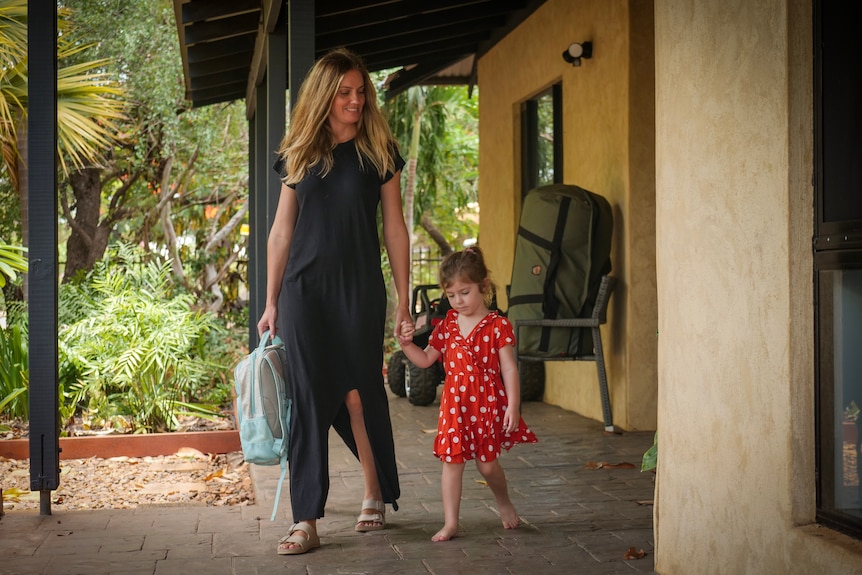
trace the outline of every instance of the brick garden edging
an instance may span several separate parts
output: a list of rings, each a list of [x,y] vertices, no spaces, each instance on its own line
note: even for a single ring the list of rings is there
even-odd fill
[[[106,458],[122,456],[135,457],[166,455],[175,454],[181,447],[191,447],[203,453],[227,453],[241,450],[238,430],[216,430],[212,431],[141,434],[125,434],[98,436],[60,437],[60,459],[82,459],[92,457]],[[0,456],[10,459],[29,459],[29,439],[20,439],[0,440]]]

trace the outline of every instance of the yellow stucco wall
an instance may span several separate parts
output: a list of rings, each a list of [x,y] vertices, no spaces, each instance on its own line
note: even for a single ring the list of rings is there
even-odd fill
[[[659,460],[655,506],[656,571],[664,575],[726,573],[783,574],[787,573],[862,574],[862,543],[814,525],[814,363],[812,257],[813,212],[812,21],[810,0],[719,1],[715,0],[655,0],[657,285],[658,289]]]
[[[506,285],[510,278],[520,206],[519,104],[556,83],[562,82],[563,116],[564,183],[576,184],[606,197],[614,209],[613,273],[619,280],[603,331],[615,425],[623,429],[656,429],[657,368],[656,343],[657,312],[655,274],[655,209],[653,0],[549,0],[479,61],[480,129],[480,241],[498,285]],[[602,415],[595,363],[548,362],[544,400],[601,421]],[[593,57],[577,68],[565,62],[561,54],[571,42],[593,41]]]

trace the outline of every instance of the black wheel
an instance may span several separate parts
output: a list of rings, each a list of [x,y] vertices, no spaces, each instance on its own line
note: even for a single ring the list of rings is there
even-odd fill
[[[415,405],[424,406],[433,403],[436,398],[437,390],[437,385],[441,382],[440,371],[436,364],[428,368],[420,368],[408,361],[406,366],[405,379],[406,394],[411,404]]]
[[[390,358],[388,363],[387,374],[388,384],[391,391],[397,396],[402,397],[406,397],[405,378],[407,360],[403,351],[400,350],[393,353]]]
[[[534,401],[541,400],[544,391],[545,383],[545,366],[543,361],[519,361],[519,372],[521,392],[521,401]]]

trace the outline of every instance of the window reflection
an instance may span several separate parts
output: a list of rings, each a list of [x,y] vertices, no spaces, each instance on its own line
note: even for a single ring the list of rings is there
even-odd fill
[[[862,491],[860,483],[862,430],[860,411],[862,404],[862,269],[822,271],[820,289],[821,386],[831,387],[832,401],[821,401],[821,413],[825,423],[832,423],[821,428],[824,433],[831,427],[831,457],[823,450],[822,455],[824,508],[850,519],[862,517]]]
[[[554,102],[552,93],[550,91],[537,98],[537,144],[538,162],[537,168],[538,174],[538,185],[554,184]]]

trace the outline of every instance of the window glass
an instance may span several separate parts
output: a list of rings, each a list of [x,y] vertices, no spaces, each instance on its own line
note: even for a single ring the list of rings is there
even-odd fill
[[[536,100],[537,106],[537,132],[536,141],[538,160],[536,165],[538,186],[554,183],[554,145],[555,141],[554,136],[555,132],[554,119],[554,105],[553,94],[549,91],[542,95]]]
[[[814,265],[817,280],[815,286],[815,380],[817,449],[816,454],[817,518],[819,522],[857,537],[862,537],[862,458],[859,453],[862,442],[862,418],[859,411],[862,406],[862,248],[862,170],[858,159],[862,150],[862,65],[858,55],[862,42],[854,30],[849,10],[845,4],[814,0],[815,90],[815,189],[818,200],[815,204]]]
[[[824,270],[819,273],[819,322],[820,343],[819,364],[821,395],[820,409],[821,431],[821,510],[851,524],[862,520],[862,498],[860,446],[862,435],[860,408],[862,404],[862,303],[862,269]]]
[[[562,142],[561,85],[556,85],[524,102],[521,107],[522,197],[530,190],[543,185],[554,183],[562,183]]]

